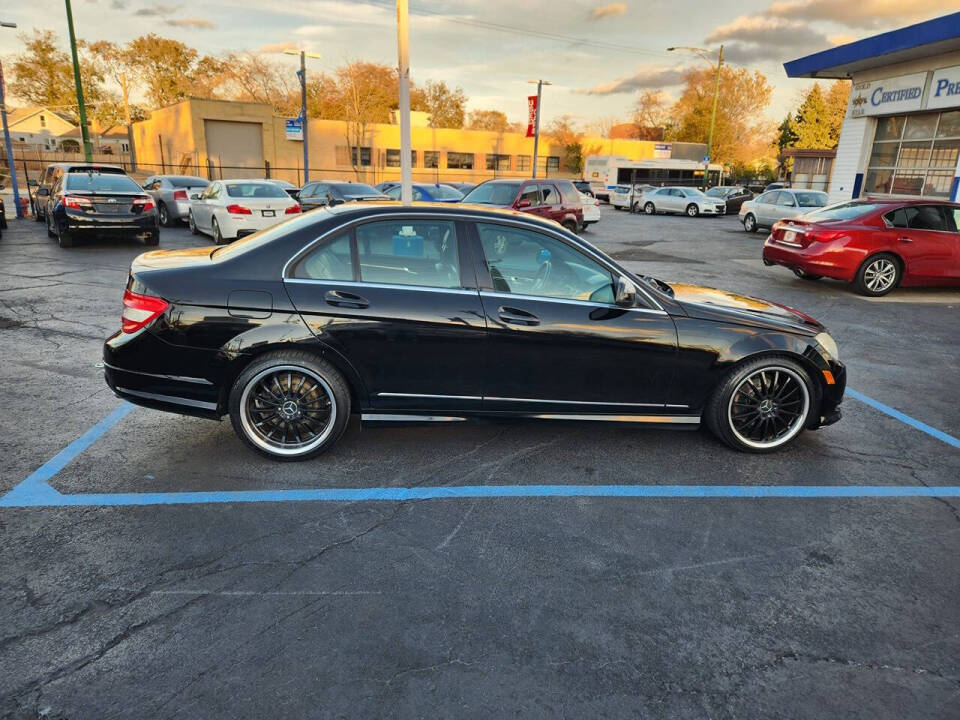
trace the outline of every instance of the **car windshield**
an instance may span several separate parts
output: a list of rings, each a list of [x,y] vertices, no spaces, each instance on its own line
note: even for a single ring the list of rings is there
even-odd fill
[[[243,198],[288,198],[286,192],[278,186],[272,183],[262,182],[264,183],[225,183],[227,194],[230,197]]]
[[[65,189],[74,192],[124,192],[139,193],[143,190],[132,179],[125,175],[115,174],[85,173],[71,173],[65,176]]]
[[[710,197],[725,197],[727,192],[725,188],[716,187],[709,189],[705,194]]]
[[[797,200],[798,207],[823,207],[827,205],[828,197],[826,193],[813,191],[814,192],[795,192],[794,194]]]
[[[176,188],[184,188],[205,187],[209,185],[209,181],[200,177],[180,176],[166,178],[172,186]]]
[[[443,199],[458,200],[463,197],[463,193],[450,186],[441,185],[430,186],[429,192],[437,199]]]
[[[842,220],[858,218],[874,211],[884,206],[878,203],[860,202],[853,201],[836,204],[825,207],[812,211],[807,215],[814,217],[818,220]]]
[[[341,183],[337,184],[332,184],[331,187],[337,190],[345,196],[352,197],[379,196],[384,194],[369,185],[361,183]]]
[[[516,197],[517,191],[520,186],[520,182],[487,182],[479,185],[468,193],[464,198],[464,202],[468,203],[483,204],[506,206],[511,205]]]

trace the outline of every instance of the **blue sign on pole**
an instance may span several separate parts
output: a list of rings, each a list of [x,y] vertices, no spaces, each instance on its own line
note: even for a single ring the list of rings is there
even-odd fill
[[[303,125],[302,118],[300,117],[293,119],[287,119],[285,123],[286,139],[291,140],[303,140]]]

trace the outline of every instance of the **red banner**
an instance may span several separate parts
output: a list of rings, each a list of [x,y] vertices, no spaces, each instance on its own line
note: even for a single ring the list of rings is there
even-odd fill
[[[536,121],[537,101],[538,99],[536,95],[528,96],[528,125],[526,137],[535,137]]]

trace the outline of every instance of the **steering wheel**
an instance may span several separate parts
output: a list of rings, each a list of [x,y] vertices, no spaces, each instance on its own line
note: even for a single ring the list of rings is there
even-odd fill
[[[541,290],[545,287],[547,282],[551,276],[552,272],[552,264],[550,260],[545,260],[540,266],[534,279],[532,286],[532,290],[536,291]]]

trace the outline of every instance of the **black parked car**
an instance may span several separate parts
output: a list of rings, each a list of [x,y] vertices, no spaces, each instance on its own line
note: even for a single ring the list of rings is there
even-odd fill
[[[88,237],[111,237],[143,240],[145,245],[156,246],[159,242],[159,220],[153,198],[144,191],[139,184],[123,173],[103,172],[91,165],[82,171],[74,170],[61,174],[47,197],[45,216],[48,234],[57,239],[61,248],[72,247],[78,240]]]
[[[706,190],[706,196],[722,199],[726,202],[726,214],[735,214],[739,212],[740,208],[744,202],[753,198],[753,193],[745,187],[741,186],[717,186]]]
[[[229,413],[236,432],[252,449],[281,460],[303,459],[327,449],[341,436],[351,412],[365,420],[403,421],[488,416],[632,422],[671,427],[695,427],[702,422],[733,448],[763,453],[784,446],[804,430],[836,422],[846,377],[833,340],[818,322],[797,311],[757,299],[635,275],[557,224],[530,215],[459,205],[352,204],[302,215],[225,247],[145,253],[133,262],[125,292],[122,329],[104,342],[105,380],[118,396],[148,407],[217,419]]]
[[[390,200],[390,198],[369,185],[361,183],[337,182],[311,182],[302,188],[297,198],[304,212],[317,207],[333,206],[348,202],[371,201],[383,201]]]
[[[51,194],[58,181],[62,179],[64,175],[73,172],[86,172],[92,168],[102,174],[113,174],[126,175],[124,169],[120,166],[99,164],[58,162],[50,164],[42,171],[33,194],[33,211],[34,219],[38,222],[46,221],[51,205]]]

